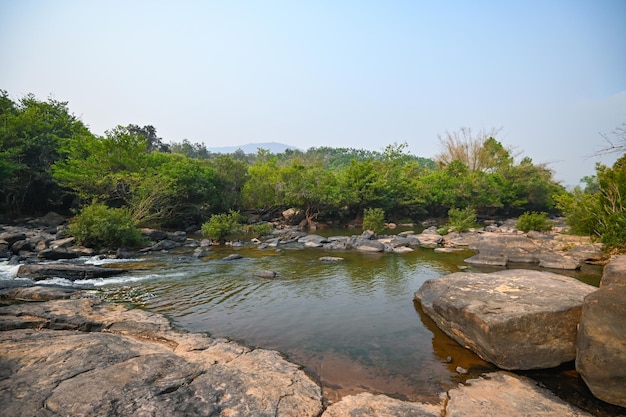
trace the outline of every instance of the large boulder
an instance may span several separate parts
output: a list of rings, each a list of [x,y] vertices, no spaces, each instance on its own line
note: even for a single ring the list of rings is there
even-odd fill
[[[551,368],[576,358],[576,330],[584,297],[597,289],[574,279],[548,272],[529,270],[506,270],[492,273],[454,273],[438,279],[427,280],[415,294],[415,299],[420,302],[424,310],[445,333],[486,360],[504,369],[510,370]]]
[[[613,284],[602,288],[585,297],[582,312],[577,339],[577,347],[576,368],[591,391],[597,398],[626,408],[626,286]]]
[[[319,416],[322,411],[321,390],[299,367],[288,362],[277,352],[261,349],[253,349],[222,339],[213,339],[203,334],[192,334],[175,331],[162,316],[107,304],[95,299],[78,299],[14,305],[0,308],[0,370],[0,401],[3,415],[12,416],[79,416],[248,416]],[[11,328],[3,324],[16,325]]]
[[[603,274],[602,279],[601,277],[600,287],[611,285],[611,284],[626,285],[626,255],[619,255],[612,258],[610,262],[604,267]]]

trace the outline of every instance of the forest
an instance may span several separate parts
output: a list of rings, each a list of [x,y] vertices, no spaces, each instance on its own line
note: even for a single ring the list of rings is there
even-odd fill
[[[611,245],[620,247],[625,241],[626,217],[624,207],[626,192],[626,162],[623,156],[611,167],[598,165],[596,176],[584,178],[585,186],[569,191],[554,180],[552,171],[543,163],[535,163],[528,157],[521,158],[496,139],[498,130],[474,132],[465,128],[439,135],[440,152],[434,159],[418,157],[407,153],[407,144],[390,143],[379,151],[343,148],[313,147],[305,151],[290,150],[275,155],[261,148],[256,154],[217,154],[208,152],[204,144],[189,141],[167,142],[158,136],[155,127],[133,125],[113,127],[102,136],[93,134],[86,125],[69,110],[68,103],[51,99],[43,101],[30,94],[14,102],[6,91],[0,89],[0,212],[10,219],[53,211],[76,214],[95,205],[106,210],[123,210],[133,227],[183,228],[200,225],[212,216],[229,212],[253,213],[266,215],[294,207],[304,211],[308,223],[327,221],[346,223],[361,219],[365,209],[382,209],[387,221],[410,222],[432,217],[445,218],[450,210],[472,208],[480,217],[516,216],[526,212],[565,213],[576,231],[602,239],[609,229],[613,230]],[[614,224],[623,225],[622,231],[615,231]]]

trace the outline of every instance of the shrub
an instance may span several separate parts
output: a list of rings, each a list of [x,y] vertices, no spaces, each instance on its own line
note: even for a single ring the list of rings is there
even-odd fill
[[[543,212],[526,212],[520,216],[519,216],[516,227],[520,230],[527,232],[532,230],[537,231],[546,231],[551,229],[552,225],[548,220],[547,213]]]
[[[246,227],[246,232],[252,235],[253,238],[258,238],[263,236],[270,235],[273,231],[273,227],[268,223],[262,223],[258,224],[252,225]]]
[[[459,232],[465,231],[476,226],[476,213],[475,209],[470,207],[466,207],[465,209],[451,208],[448,212],[448,225],[447,227],[448,231]]]
[[[132,218],[130,211],[124,208],[112,208],[108,207],[104,204],[95,202],[85,208],[76,216],[72,220],[69,227],[70,234],[74,236],[79,243],[88,247],[103,248],[128,247],[134,247],[142,244],[144,240],[139,229],[136,226]]]
[[[227,237],[242,232],[242,227],[240,223],[240,214],[230,209],[229,213],[225,213],[212,215],[208,221],[203,224],[201,228],[202,234],[213,240],[221,242],[225,241]]]
[[[364,209],[363,226],[363,230],[371,230],[376,234],[380,233],[384,230],[385,220],[385,214],[383,209],[379,208],[374,208],[370,209]]]

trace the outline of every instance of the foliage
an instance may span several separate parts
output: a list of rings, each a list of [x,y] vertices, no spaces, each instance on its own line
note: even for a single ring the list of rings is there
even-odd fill
[[[438,165],[442,167],[446,166],[454,161],[459,161],[465,165],[470,171],[483,171],[492,170],[503,166],[510,165],[513,161],[509,151],[502,146],[495,138],[501,129],[492,129],[488,131],[480,130],[477,134],[473,134],[470,128],[463,127],[458,131],[452,132],[446,131],[444,136],[440,135],[438,137],[440,145],[442,149],[441,153],[437,155],[435,159]]]
[[[274,228],[268,223],[261,223],[259,224],[249,225],[245,227],[246,233],[251,234],[253,238],[258,238],[272,234]]]
[[[226,155],[209,153],[205,145],[184,140],[179,143],[166,144],[153,126],[128,125],[115,127],[101,136],[94,135],[68,111],[66,103],[54,101],[40,102],[30,94],[15,104],[5,92],[0,92],[0,209],[11,215],[40,212],[54,207],[77,208],[96,199],[108,206],[128,209],[137,225],[145,226],[184,227],[201,223],[212,215],[237,210],[269,214],[292,206],[303,210],[309,223],[324,218],[362,218],[365,208],[376,207],[381,209],[389,219],[418,219],[423,216],[444,217],[452,207],[472,207],[481,215],[514,215],[527,211],[551,211],[554,205],[553,194],[564,194],[564,188],[554,181],[551,171],[544,164],[534,164],[528,157],[516,164],[510,150],[495,139],[498,130],[481,131],[475,134],[468,128],[439,137],[443,150],[436,161],[408,154],[406,143],[386,145],[381,151],[341,148],[312,148],[306,151],[290,150],[275,155],[260,148],[256,154],[245,154],[242,150]],[[584,191],[597,197],[599,207],[593,209],[594,215],[611,200],[615,200],[615,190],[606,185],[607,173],[597,180],[597,188]]]
[[[614,163],[614,165],[610,168],[599,163],[596,167],[597,174],[594,182],[589,179],[585,179],[587,186],[584,191],[578,187],[571,193],[563,193],[557,197],[558,206],[566,216],[566,222],[574,232],[586,234],[598,239],[610,249],[622,250],[626,248],[626,153]]]
[[[63,206],[65,195],[52,178],[50,167],[61,157],[58,149],[71,139],[80,140],[91,135],[85,125],[68,111],[67,103],[51,99],[45,102],[37,100],[33,95],[27,95],[16,103],[11,100],[6,91],[0,90],[0,211],[15,216],[26,213],[36,214]]]
[[[201,231],[203,235],[215,241],[222,242],[228,237],[241,232],[242,228],[240,221],[241,219],[239,213],[231,210],[227,213],[216,214],[211,216],[210,219],[201,226]]]
[[[76,238],[79,243],[89,247],[101,248],[132,247],[137,246],[144,242],[140,231],[135,225],[130,212],[127,208],[111,208],[102,203],[94,202],[88,206],[84,207],[82,211],[71,220],[69,227],[69,232]]]
[[[467,207],[463,209],[455,208],[451,208],[448,212],[448,219],[447,232],[461,232],[466,231],[476,226],[476,210],[471,207]]]
[[[516,228],[525,232],[534,231],[547,231],[551,229],[552,225],[548,218],[548,214],[545,212],[526,212],[519,216],[516,226]]]
[[[214,173],[208,162],[189,158],[176,154],[149,151],[148,140],[143,134],[137,134],[127,127],[118,126],[101,137],[90,137],[83,140],[69,140],[62,149],[65,158],[53,165],[53,174],[58,183],[72,190],[84,201],[97,199],[113,206],[125,206],[130,208],[136,221],[142,224],[153,224],[158,225],[166,221],[172,224],[176,224],[187,218],[203,218],[211,208],[217,205],[216,184]]]
[[[383,209],[379,208],[367,208],[364,210],[363,223],[363,230],[371,230],[376,234],[380,233],[384,230],[385,224],[385,213]]]

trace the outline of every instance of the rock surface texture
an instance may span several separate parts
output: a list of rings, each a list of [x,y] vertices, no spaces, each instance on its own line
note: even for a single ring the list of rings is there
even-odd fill
[[[575,279],[547,272],[528,270],[506,270],[492,273],[454,273],[441,278],[426,281],[414,296],[420,302],[424,310],[445,333],[486,360],[504,369],[511,370],[551,368],[565,362],[574,360],[576,356],[576,333],[584,297],[597,289]]]
[[[600,284],[600,287],[609,286],[607,285],[616,284],[626,286],[626,255],[619,255],[613,257],[610,262],[605,266]]]
[[[521,416],[543,417],[556,416],[570,417],[591,415],[565,403],[557,397],[544,389],[539,387],[536,382],[530,379],[505,372],[488,373],[480,378],[467,381],[467,385],[448,392],[448,396],[445,417],[462,417],[479,416],[488,417]]]
[[[4,415],[11,416],[200,416],[277,416],[318,416],[322,411],[321,390],[300,368],[282,358],[278,352],[260,349],[251,349],[229,341],[212,339],[207,336],[174,331],[162,316],[112,305],[94,299],[84,298],[72,300],[60,300],[34,304],[17,304],[0,308],[0,395]]]
[[[577,349],[576,368],[589,388],[596,397],[609,403],[626,407],[626,286],[613,284],[602,288],[587,296],[584,301],[577,339]]]

